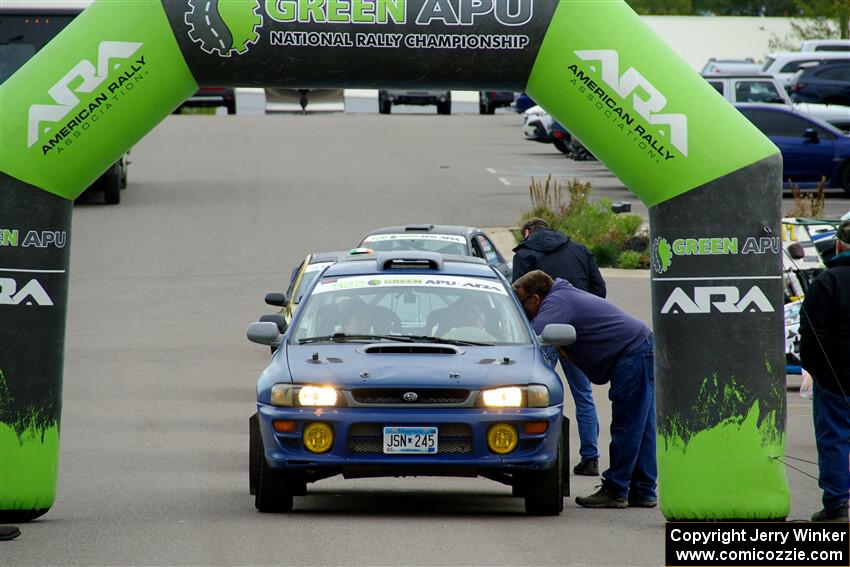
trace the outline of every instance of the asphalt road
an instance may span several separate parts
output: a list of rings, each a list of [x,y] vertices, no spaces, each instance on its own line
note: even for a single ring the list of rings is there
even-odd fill
[[[291,269],[306,252],[353,247],[368,229],[388,224],[424,222],[513,226],[528,203],[529,176],[576,175],[594,180],[599,196],[631,201],[640,214],[646,211],[600,164],[573,164],[550,147],[522,141],[517,115],[490,116],[366,115],[243,117],[171,116],[132,150],[129,186],[117,208],[87,202],[75,207],[62,429],[62,459],[57,502],[47,516],[27,526],[15,542],[0,543],[1,564],[160,565],[217,564],[368,565],[663,565],[663,518],[657,510],[584,510],[568,498],[562,517],[529,518],[507,488],[486,480],[428,479],[326,480],[315,484],[290,515],[260,515],[254,509],[247,482],[247,420],[253,411],[256,377],[267,362],[267,350],[244,339],[245,326],[270,309],[261,302],[265,292],[284,290]],[[608,274],[612,300],[646,321],[649,317],[649,288],[646,274]],[[795,393],[789,393],[789,455],[814,461],[810,406]],[[806,517],[820,507],[815,481],[790,470],[794,499],[791,518]],[[605,388],[596,387],[605,448],[610,415]],[[597,478],[573,477],[573,495],[593,492]]]

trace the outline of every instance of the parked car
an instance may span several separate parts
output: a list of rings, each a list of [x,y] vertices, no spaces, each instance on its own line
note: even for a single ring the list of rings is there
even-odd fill
[[[185,108],[206,108],[225,107],[229,115],[236,115],[236,108],[235,89],[228,87],[203,87],[181,104],[174,112],[178,113]]]
[[[307,484],[341,474],[346,478],[417,476],[480,476],[510,485],[523,497],[527,514],[560,515],[569,479],[568,421],[563,415],[564,391],[560,378],[548,364],[540,346],[565,346],[575,341],[575,329],[568,325],[548,325],[537,338],[505,278],[480,259],[401,251],[349,258],[325,269],[283,337],[274,323],[260,322],[250,325],[246,334],[253,343],[282,345],[257,382],[257,412],[249,419],[249,486],[259,512],[290,512],[294,496],[306,495]]]
[[[846,52],[850,51],[850,39],[823,39],[819,40],[807,40],[803,41],[800,50],[802,52]]]
[[[706,81],[728,100],[731,104],[746,103],[769,103],[784,104],[792,107],[799,112],[825,121],[842,130],[850,129],[850,109],[840,105],[833,105],[810,103],[795,103],[775,77],[764,74],[725,74],[721,75],[703,75]]]
[[[392,105],[419,105],[423,106],[432,105],[436,105],[438,114],[448,115],[451,114],[451,91],[416,91],[394,90],[379,90],[379,112],[382,114],[390,114],[392,110]]]
[[[788,107],[780,105],[754,104],[740,104],[735,107],[777,145],[782,153],[784,165],[783,172],[783,180],[787,189],[792,182],[803,188],[816,187],[822,178],[826,178],[826,187],[840,187],[850,196],[850,137],[831,125],[818,119],[803,115]]]
[[[850,53],[842,52],[785,52],[770,54],[766,59],[761,69],[762,73],[774,75],[778,78],[781,84],[786,88],[794,76],[801,68],[833,62],[850,61]]]
[[[480,228],[460,226],[424,224],[414,224],[401,226],[389,226],[372,231],[363,238],[358,247],[371,249],[376,252],[424,251],[481,258],[507,278],[512,278],[512,266],[506,261],[486,233]]]
[[[514,93],[511,91],[479,91],[479,113],[483,115],[488,114],[494,114],[496,109],[502,107],[510,107],[514,100]]]
[[[792,80],[789,86],[789,91],[793,100],[797,102],[822,103],[850,107],[850,61],[846,62],[819,65],[801,70]],[[850,123],[850,108],[844,108],[845,112]]]
[[[700,73],[707,75],[727,73],[758,73],[763,64],[756,62],[753,58],[737,59],[720,59],[710,58]]]

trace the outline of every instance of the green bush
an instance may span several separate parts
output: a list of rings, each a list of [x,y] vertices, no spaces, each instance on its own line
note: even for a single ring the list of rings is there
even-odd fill
[[[628,250],[620,253],[617,263],[619,268],[628,269],[636,269],[641,268],[641,254],[637,252]]]
[[[612,211],[610,201],[606,199],[591,201],[592,184],[572,179],[563,183],[552,179],[551,175],[542,183],[533,178],[529,190],[532,208],[521,215],[521,223],[535,216],[544,219],[554,228],[588,247],[594,255],[597,263],[600,267],[617,266],[629,268],[647,267],[648,263],[643,263],[641,253],[635,252],[625,255],[627,241],[633,240],[641,228],[642,220],[637,214],[617,214]]]

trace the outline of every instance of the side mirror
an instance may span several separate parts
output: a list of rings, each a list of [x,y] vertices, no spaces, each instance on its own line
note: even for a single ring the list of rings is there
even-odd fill
[[[809,128],[804,131],[803,138],[809,143],[819,143],[819,138],[818,133],[815,129]]]
[[[572,325],[564,324],[547,324],[538,338],[542,346],[554,346],[558,347],[571,345],[577,340],[577,334],[575,329]]]
[[[282,307],[286,307],[287,303],[287,299],[285,295],[281,293],[268,293],[265,297],[265,303],[269,305]]]
[[[787,246],[787,250],[790,257],[795,260],[800,260],[805,258],[805,251],[803,246],[800,242],[796,242]]]
[[[246,334],[249,341],[260,344],[269,346],[280,343],[281,335],[277,325],[272,322],[256,322],[249,325]]]
[[[286,332],[287,328],[287,324],[283,316],[279,314],[267,314],[260,317],[259,322],[270,322],[276,324],[280,333],[282,334]]]

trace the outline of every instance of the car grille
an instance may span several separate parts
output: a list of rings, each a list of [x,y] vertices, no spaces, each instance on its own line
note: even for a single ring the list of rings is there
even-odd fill
[[[349,453],[360,454],[383,454],[383,424],[371,423],[355,423],[349,428],[347,445]],[[449,423],[447,424],[428,424],[438,428],[438,454],[468,454],[472,452],[472,435],[471,428],[468,424]]]
[[[452,404],[462,404],[467,401],[470,391],[463,389],[387,389],[364,388],[352,390],[352,397],[357,403],[366,404],[393,404],[414,406],[419,405]],[[408,401],[403,398],[406,393],[415,393],[418,398],[414,401]]]

